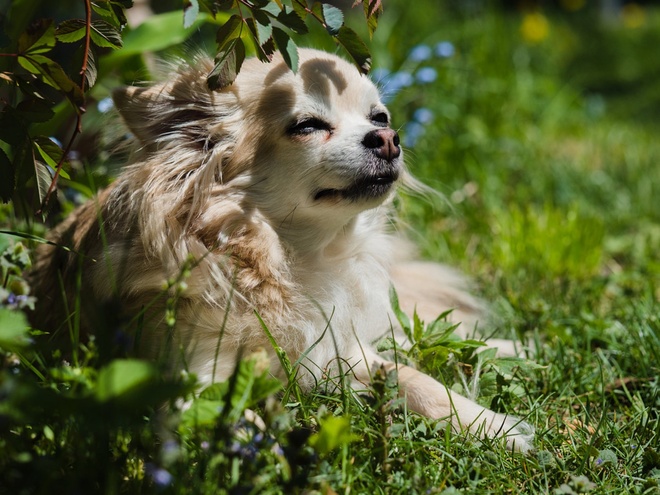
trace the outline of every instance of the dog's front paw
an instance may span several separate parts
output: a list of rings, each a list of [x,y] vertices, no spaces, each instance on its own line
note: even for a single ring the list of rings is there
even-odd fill
[[[534,448],[533,442],[535,430],[533,426],[526,422],[514,416],[496,413],[493,413],[493,417],[486,431],[486,435],[490,437],[500,437],[505,438],[507,447],[510,451],[527,452]]]

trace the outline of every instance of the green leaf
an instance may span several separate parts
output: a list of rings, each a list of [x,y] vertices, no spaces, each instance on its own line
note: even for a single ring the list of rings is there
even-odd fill
[[[196,32],[198,27],[204,23],[214,21],[209,14],[200,14],[190,27],[184,28],[181,18],[181,11],[176,11],[151,16],[136,28],[126,32],[123,37],[123,48],[105,56],[104,60],[110,65],[121,59],[147,52],[156,52],[172,46],[180,44]],[[216,16],[221,19],[221,15]],[[167,33],[166,37],[163,33]]]
[[[97,387],[96,388],[96,397],[103,402],[129,395],[146,388],[150,385],[154,383],[159,375],[155,366],[147,361],[132,359],[117,359],[99,371]]]
[[[304,21],[304,17],[301,17],[298,11],[294,10],[288,10],[284,7],[277,16],[277,20],[284,26],[290,29],[298,34],[308,34],[308,28]]]
[[[30,98],[22,101],[17,105],[16,109],[20,114],[22,118],[30,122],[45,122],[49,120],[53,117],[54,113],[52,109],[43,99],[35,98]]]
[[[34,162],[34,172],[38,196],[40,205],[42,204],[52,183],[54,176],[54,171],[44,163],[35,159]]]
[[[371,57],[367,46],[353,30],[343,25],[336,36],[337,41],[342,45],[353,59],[361,72],[365,74],[368,73],[371,67]]]
[[[273,30],[273,38],[277,48],[282,55],[285,62],[290,69],[295,73],[298,69],[298,54],[296,45],[286,32],[278,28],[274,27]]]
[[[339,447],[350,443],[359,440],[360,436],[351,432],[350,423],[350,418],[346,416],[330,416],[320,420],[320,428],[318,432],[312,435],[309,439],[309,443],[319,454],[326,454]]]
[[[116,28],[126,25],[127,21],[125,14],[125,8],[121,3],[113,1],[102,0],[99,2],[92,2],[92,8],[93,10]]]
[[[24,56],[18,56],[18,62],[23,68],[34,74],[42,76],[43,81],[57,89],[62,91],[72,104],[78,108],[84,107],[84,98],[82,90],[69,78],[61,67],[57,63],[42,55],[37,55],[31,54]]]
[[[62,158],[63,150],[55,143],[50,139],[44,136],[39,136],[35,138],[33,142],[35,149],[44,160],[52,169],[53,171],[57,168],[58,164]],[[67,174],[65,170],[61,169],[59,175],[66,179],[70,179],[69,175]],[[70,164],[65,159],[64,165],[68,166]]]
[[[207,78],[207,85],[212,90],[220,90],[231,84],[235,79],[245,58],[245,48],[243,42],[240,38],[234,38],[227,46],[225,50],[218,53],[215,59],[216,63],[212,71]]]
[[[391,286],[389,291],[390,301],[391,306],[394,314],[402,328],[408,339],[414,342],[412,333],[412,329],[411,322],[408,316],[400,307],[398,296],[394,287],[395,286]]]
[[[56,45],[55,30],[52,19],[40,19],[34,23],[24,32],[20,36],[18,42],[18,54],[40,54],[50,52]]]
[[[189,408],[182,413],[180,427],[186,427],[191,429],[195,429],[200,426],[206,426],[215,424],[223,406],[223,402],[201,399],[197,399],[192,402]]]
[[[4,151],[0,148],[0,199],[4,203],[8,203],[12,197],[15,185],[14,169],[11,162]]]
[[[0,348],[10,352],[22,351],[31,344],[31,340],[29,336],[29,324],[24,313],[17,311],[6,309],[0,309]]]
[[[363,0],[364,11],[368,29],[369,37],[372,38],[378,24],[378,21],[383,9],[382,5],[381,0]]]
[[[216,34],[216,40],[219,52],[223,50],[227,45],[234,42],[234,40],[240,37],[243,21],[241,17],[237,15],[232,15],[227,22],[222,25],[218,30]]]
[[[72,43],[80,40],[85,36],[86,28],[86,24],[84,20],[80,19],[71,19],[63,22],[58,26],[55,33],[58,41],[66,43]]]
[[[198,0],[184,0],[184,20],[183,22],[184,28],[188,28],[193,25],[199,14],[200,9]]]
[[[323,11],[323,15],[328,33],[333,36],[337,35],[344,23],[344,15],[340,9],[331,5],[323,3],[322,7]]]
[[[94,51],[90,49],[87,54],[87,63],[85,69],[85,74],[86,88],[91,88],[95,83],[97,79],[98,73],[96,65],[96,61]]]
[[[94,20],[92,24],[90,33],[92,42],[99,47],[117,49],[121,48],[123,43],[120,33],[109,23],[103,20]]]

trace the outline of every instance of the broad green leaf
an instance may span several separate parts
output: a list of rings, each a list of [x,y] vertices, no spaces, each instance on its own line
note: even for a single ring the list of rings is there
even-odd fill
[[[227,18],[223,14],[217,14],[215,21],[209,14],[201,13],[190,27],[184,28],[179,10],[151,16],[136,28],[126,32],[123,37],[123,46],[121,50],[115,51],[105,56],[106,63],[112,65],[116,60],[148,52],[156,52],[172,46],[180,44],[196,32],[200,25],[207,22],[221,22]]]
[[[365,44],[353,30],[343,25],[336,36],[337,41],[344,47],[355,62],[360,71],[365,74],[368,73],[371,67],[371,56],[367,47]]]
[[[188,28],[193,25],[198,16],[200,11],[199,4],[198,0],[184,0],[184,17],[183,24],[184,28]]]
[[[351,432],[350,422],[350,418],[346,416],[330,416],[319,421],[320,425],[319,431],[309,438],[309,443],[319,454],[326,454],[339,447],[350,443],[359,440],[360,436]]]
[[[90,33],[92,41],[95,45],[99,47],[117,49],[122,47],[122,39],[120,33],[109,23],[103,20],[94,20],[92,24]]]
[[[55,30],[52,19],[40,19],[34,23],[24,32],[20,36],[18,42],[18,54],[40,54],[50,52],[56,45]]]
[[[149,362],[133,359],[117,359],[99,371],[96,395],[100,401],[105,402],[109,400],[116,399],[144,388],[156,381],[159,375],[155,366]]]
[[[14,170],[10,160],[2,149],[0,149],[0,199],[4,204],[11,200],[13,194],[15,183]]]
[[[245,48],[243,42],[240,38],[234,38],[226,47],[223,51],[219,52],[215,59],[216,63],[212,71],[207,78],[207,85],[212,90],[219,90],[231,84],[235,79],[245,58]]]
[[[80,19],[71,19],[63,22],[58,26],[55,33],[58,41],[66,43],[72,43],[78,41],[84,37],[86,32],[86,24],[84,20]]]
[[[18,311],[7,309],[0,309],[0,348],[6,351],[14,352],[23,350],[31,344],[31,340],[29,336],[29,324],[24,313]]]
[[[296,45],[286,32],[280,29],[273,27],[273,38],[276,46],[282,55],[285,62],[290,69],[295,73],[298,69],[298,54]]]
[[[180,427],[185,427],[194,429],[200,426],[212,425],[217,421],[224,403],[217,401],[202,399],[197,399],[191,403],[189,408],[182,413]]]
[[[331,5],[325,3],[322,5],[323,11],[323,15],[328,33],[334,36],[338,34],[340,29],[344,23],[344,16],[341,10]]]

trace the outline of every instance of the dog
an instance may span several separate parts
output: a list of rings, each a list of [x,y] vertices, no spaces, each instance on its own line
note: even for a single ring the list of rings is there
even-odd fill
[[[428,262],[406,261],[406,248],[394,230],[392,200],[399,184],[415,184],[405,167],[401,145],[375,85],[348,62],[334,55],[309,49],[299,49],[299,68],[294,74],[277,54],[270,64],[248,58],[235,81],[220,91],[210,91],[205,83],[213,62],[201,59],[178,68],[166,81],[146,87],[125,87],[113,92],[114,105],[139,144],[135,159],[106,190],[71,214],[38,250],[32,286],[39,298],[36,320],[43,329],[62,328],[62,308],[74,308],[74,297],[81,301],[80,326],[97,335],[120,327],[129,333],[139,327],[139,353],[152,358],[165,356],[173,368],[185,366],[204,384],[228,378],[241,354],[267,350],[273,375],[286,379],[271,340],[284,350],[292,363],[299,362],[298,380],[302,389],[311,389],[341,361],[357,389],[368,383],[376,366],[392,371],[397,365],[376,353],[374,342],[389,334],[401,335],[391,308],[390,287],[395,286],[403,308],[430,319],[453,307],[452,317],[469,330],[481,313],[482,305],[465,290],[462,277],[444,267]],[[398,365],[399,392],[411,410],[431,418],[447,418],[456,429],[467,429],[481,436],[505,437],[508,448],[525,451],[532,447],[532,428],[517,418],[487,410],[412,367]],[[71,300],[65,305],[61,299],[62,288]]]

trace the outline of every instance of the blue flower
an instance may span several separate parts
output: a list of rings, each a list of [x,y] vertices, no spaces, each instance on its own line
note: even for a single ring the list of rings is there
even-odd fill
[[[413,47],[409,53],[408,58],[412,61],[419,62],[424,61],[430,59],[432,55],[432,50],[430,46],[424,45],[418,45]]]
[[[419,139],[425,132],[424,126],[421,123],[414,121],[407,123],[404,127],[405,132],[403,142],[405,147],[411,147],[415,145]]]
[[[414,80],[413,76],[409,73],[404,71],[400,71],[391,74],[384,78],[379,83],[383,97],[383,101],[386,103],[397,94],[400,90],[413,84]]]
[[[114,106],[114,103],[112,99],[113,98],[108,97],[101,99],[97,104],[97,108],[100,113],[106,113],[111,110]]]
[[[423,107],[416,110],[413,115],[413,120],[421,124],[427,124],[433,121],[434,115],[432,111],[427,108]]]
[[[435,52],[438,57],[444,58],[448,58],[453,56],[455,52],[455,47],[451,42],[447,41],[443,41],[438,43],[435,47]]]
[[[391,74],[391,70],[384,68],[376,68],[370,72],[370,76],[371,80],[375,82],[377,84],[379,84]]]
[[[173,481],[173,476],[166,470],[162,468],[158,467],[151,463],[147,463],[145,466],[145,470],[147,474],[151,477],[154,483],[157,488],[162,489],[172,485]]]
[[[424,67],[417,70],[416,77],[417,81],[424,84],[434,82],[437,78],[437,72],[434,68],[428,67]]]

